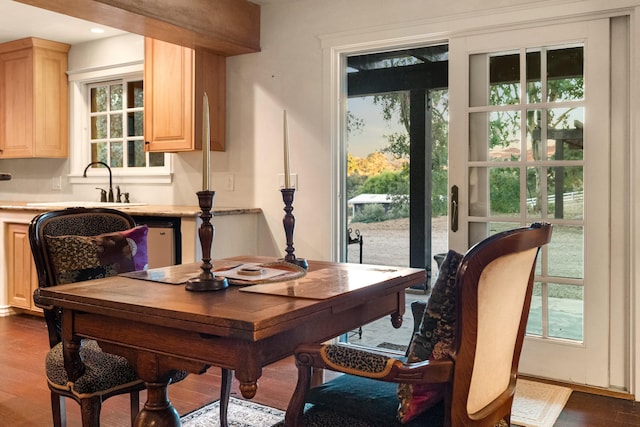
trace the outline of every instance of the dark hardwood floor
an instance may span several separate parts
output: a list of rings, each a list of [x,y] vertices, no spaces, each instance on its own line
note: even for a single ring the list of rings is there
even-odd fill
[[[49,393],[44,374],[44,358],[48,349],[46,327],[43,318],[22,314],[0,318],[0,368],[2,375],[0,382],[0,425],[16,427],[52,426]],[[555,426],[561,427],[622,426],[640,426],[640,405],[633,401],[574,391]],[[169,386],[170,399],[180,414],[185,414],[219,398],[220,370],[212,366],[204,375],[190,375],[185,381]],[[292,359],[286,359],[264,369],[254,401],[285,410],[295,384],[296,372]],[[103,406],[101,419],[103,427],[128,426],[128,396],[118,396],[107,400]],[[79,407],[74,401],[67,401],[68,426],[80,426]],[[232,396],[240,396],[236,382],[232,390]],[[147,400],[144,392],[140,401]]]

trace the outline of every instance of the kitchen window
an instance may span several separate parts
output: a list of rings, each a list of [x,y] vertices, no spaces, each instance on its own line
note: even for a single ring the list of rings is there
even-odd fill
[[[100,165],[93,166],[88,177],[83,177],[84,168],[92,161],[101,161],[111,166],[115,182],[130,184],[170,184],[172,180],[171,165],[172,157],[171,153],[149,153],[144,151],[144,104],[143,61],[122,65],[103,68],[88,68],[69,71],[70,97],[70,166],[69,183],[74,184],[91,185],[103,183],[108,171]]]
[[[104,162],[112,168],[143,168],[164,167],[165,161],[165,153],[154,153],[144,152],[144,87],[142,79],[128,79],[124,78],[107,82],[100,82],[87,85],[89,103],[90,107],[88,112],[89,128],[90,162]]]

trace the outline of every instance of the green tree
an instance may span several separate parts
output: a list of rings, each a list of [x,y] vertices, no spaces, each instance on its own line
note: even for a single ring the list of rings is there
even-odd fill
[[[408,194],[409,184],[408,174],[403,170],[399,171],[384,171],[379,174],[369,177],[364,182],[361,188],[361,193],[382,194],[403,195]]]
[[[432,160],[431,178],[432,182],[432,215],[437,216],[447,215],[448,173],[448,90],[434,90],[429,93],[432,122],[431,124]],[[408,161],[410,154],[409,120],[410,106],[409,92],[395,92],[391,93],[375,96],[374,103],[381,106],[384,119],[390,122],[395,116],[404,129],[404,132],[397,132],[386,136],[388,143],[381,151],[391,155],[395,158],[405,160],[403,173],[407,176],[408,181],[410,165]],[[408,201],[409,188],[407,185],[405,193],[392,193],[405,195],[402,197],[396,197],[397,203],[407,205]]]

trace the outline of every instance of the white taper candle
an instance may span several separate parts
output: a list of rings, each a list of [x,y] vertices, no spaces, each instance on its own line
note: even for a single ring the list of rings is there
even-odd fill
[[[288,128],[287,121],[287,114],[285,109],[284,111],[283,122],[284,144],[284,188],[290,188],[290,175],[289,154]]]

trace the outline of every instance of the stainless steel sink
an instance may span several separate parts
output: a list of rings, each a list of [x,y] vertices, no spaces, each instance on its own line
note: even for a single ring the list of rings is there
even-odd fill
[[[146,206],[148,203],[132,203],[110,202],[82,201],[59,201],[55,202],[45,202],[27,203],[26,206],[35,207],[77,207],[94,208],[98,207],[111,208],[121,208],[137,206]]]

